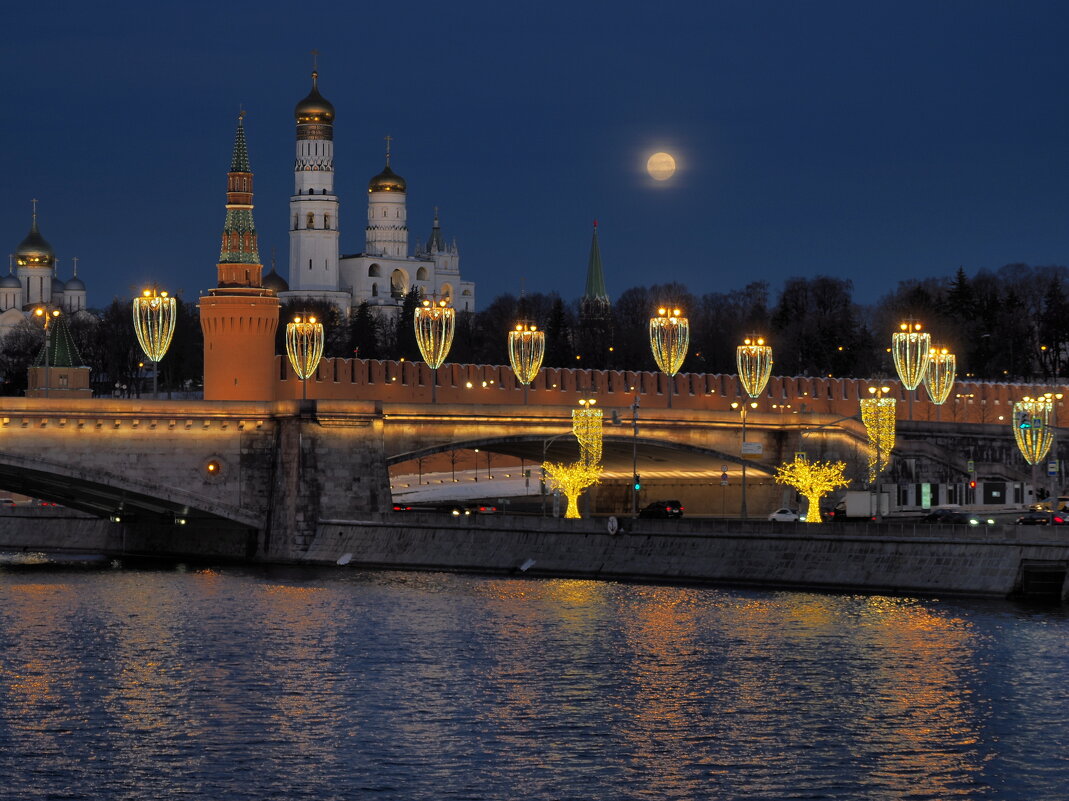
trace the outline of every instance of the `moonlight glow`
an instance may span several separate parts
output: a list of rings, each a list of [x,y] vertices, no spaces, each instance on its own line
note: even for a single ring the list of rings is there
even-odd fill
[[[647,162],[646,168],[648,173],[654,180],[661,181],[665,181],[672,177],[676,171],[676,159],[671,155],[664,152],[657,152],[650,156]]]

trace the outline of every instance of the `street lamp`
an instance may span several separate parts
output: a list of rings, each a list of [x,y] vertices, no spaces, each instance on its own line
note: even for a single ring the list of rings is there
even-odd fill
[[[640,396],[636,393],[634,400],[631,406],[632,413],[633,435],[633,467],[632,490],[632,518],[637,518],[638,497],[640,490],[640,484],[637,469],[637,461],[638,411],[640,407]]]
[[[543,362],[545,343],[545,337],[544,332],[537,330],[536,326],[526,323],[518,323],[508,336],[508,348],[511,367],[517,379],[524,387],[524,402],[527,403],[529,385],[533,382],[539,371]]]
[[[170,346],[174,334],[176,321],[176,300],[165,291],[160,292],[156,288],[144,289],[140,296],[134,298],[132,306],[134,328],[140,345],[154,367],[154,398],[158,399],[158,366]]]
[[[892,335],[892,350],[895,367],[902,384],[909,392],[908,399],[909,419],[912,420],[912,411],[913,393],[927,373],[931,352],[930,334],[921,331],[922,325],[916,321],[910,320],[900,324],[900,330]]]
[[[948,398],[953,387],[956,376],[956,356],[945,347],[935,346],[931,349],[929,364],[923,378],[923,382],[931,400],[937,407],[937,419],[941,418],[941,408]]]
[[[43,321],[44,332],[45,336],[45,351],[44,397],[49,397],[50,385],[50,360],[51,324],[60,317],[61,311],[57,308],[50,308],[39,306],[34,309],[34,314]]]
[[[660,370],[668,375],[668,408],[672,406],[672,386],[674,377],[682,366],[689,344],[689,321],[678,308],[668,309],[663,307],[658,309],[658,316],[649,318],[649,341],[654,358]]]
[[[324,327],[313,315],[306,318],[295,316],[292,322],[286,324],[286,345],[287,355],[294,372],[302,381],[302,398],[307,401],[307,379],[315,374],[324,351]]]
[[[436,301],[424,300],[421,306],[415,309],[413,322],[417,343],[424,360],[432,371],[432,402],[436,402],[437,370],[445,360],[453,341],[455,326],[455,310],[448,305],[448,300],[443,299]]]
[[[731,402],[731,409],[740,411],[741,423],[741,445],[740,449],[741,461],[741,494],[740,515],[743,520],[748,519],[747,495],[746,432],[746,420],[748,409],[756,409],[758,404],[755,400],[748,403]]]
[[[737,366],[740,382],[748,395],[755,400],[763,393],[770,377],[773,362],[771,346],[767,345],[762,337],[752,335],[745,339],[743,344],[737,347]],[[748,514],[746,496],[746,454],[742,452],[742,488],[741,517],[746,520]],[[746,436],[745,429],[746,405],[732,404],[733,408],[740,408],[742,419],[742,444],[741,451],[745,451]],[[750,409],[756,409],[757,402],[750,402]]]

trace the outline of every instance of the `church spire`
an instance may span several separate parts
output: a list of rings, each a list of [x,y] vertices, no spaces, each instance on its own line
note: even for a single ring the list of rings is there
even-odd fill
[[[218,266],[219,286],[233,286],[260,287],[262,270],[253,215],[253,174],[250,166],[243,122],[245,114],[243,110],[239,113],[231,165],[227,181],[226,214]]]
[[[427,252],[432,254],[445,252],[446,248],[442,237],[439,218],[438,207],[435,207],[432,231],[427,246]]]
[[[606,288],[603,271],[598,238],[598,224],[595,218],[593,226],[592,242],[589,256],[584,299],[609,302],[609,297]]]

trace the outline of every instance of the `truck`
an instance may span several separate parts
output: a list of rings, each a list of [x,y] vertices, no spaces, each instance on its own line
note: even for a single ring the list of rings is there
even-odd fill
[[[851,521],[871,521],[877,518],[877,496],[879,499],[879,515],[887,515],[889,511],[890,501],[888,493],[876,493],[868,491],[847,491],[833,509],[832,518],[836,522]]]

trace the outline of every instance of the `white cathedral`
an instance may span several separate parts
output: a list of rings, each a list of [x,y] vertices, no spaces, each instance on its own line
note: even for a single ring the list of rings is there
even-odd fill
[[[59,309],[70,315],[86,310],[87,292],[85,284],[77,275],[77,259],[74,260],[74,274],[65,282],[57,276],[57,259],[51,246],[39,232],[35,199],[30,232],[20,244],[12,256],[8,274],[0,278],[0,337],[4,336],[20,322],[30,318],[34,308],[41,306]]]
[[[410,289],[418,289],[422,296],[448,299],[457,311],[475,311],[475,283],[461,280],[457,244],[444,244],[436,209],[429,241],[409,256],[405,180],[391,169],[388,136],[385,168],[370,180],[368,187],[368,214],[364,253],[342,256],[339,245],[339,199],[334,190],[333,133],[335,107],[318,92],[318,71],[312,71],[312,91],[295,107],[296,131],[295,192],[290,201],[290,246],[288,283],[273,270],[264,278],[264,286],[274,290],[282,301],[308,299],[328,301],[349,314],[365,302],[380,314],[397,309]]]

